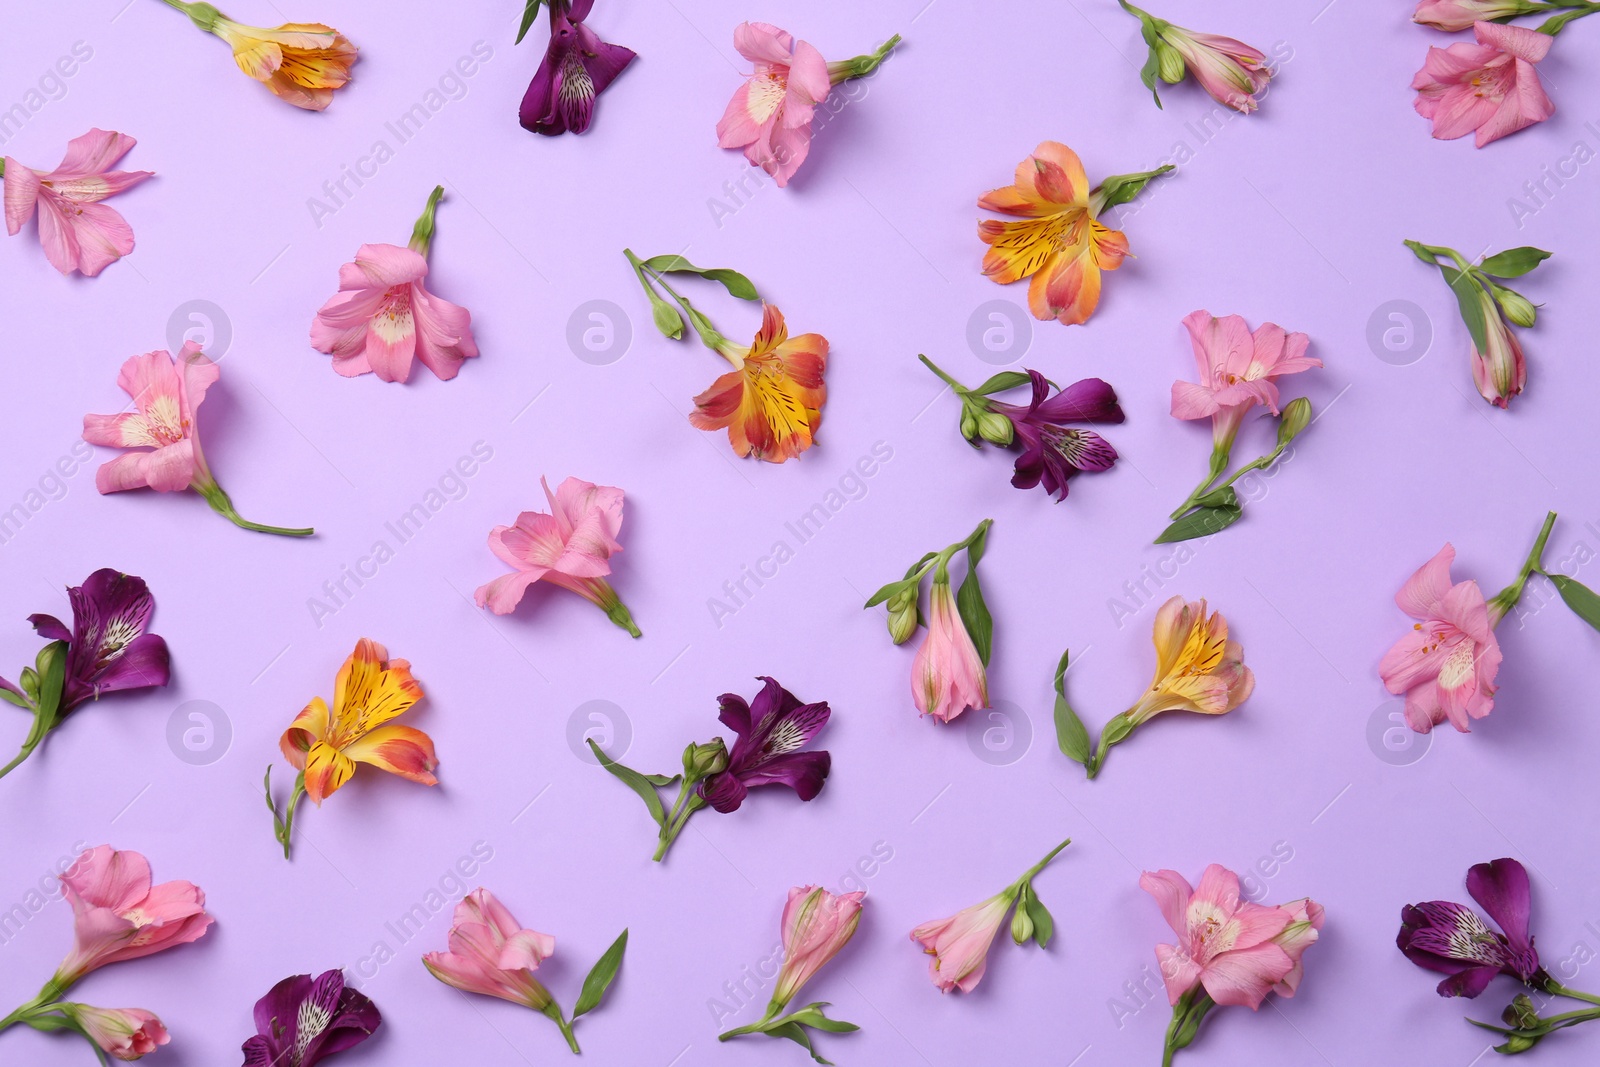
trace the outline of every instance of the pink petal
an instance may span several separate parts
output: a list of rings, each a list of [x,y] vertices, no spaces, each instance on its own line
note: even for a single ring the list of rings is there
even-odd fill
[[[1194,891],[1188,882],[1177,872],[1167,868],[1156,872],[1142,872],[1139,882],[1140,887],[1154,897],[1163,916],[1175,933],[1181,936],[1187,933],[1185,915],[1188,902]]]
[[[125,453],[99,466],[96,475],[96,489],[102,494],[148,487],[145,464],[148,453]]]
[[[775,26],[762,22],[744,22],[734,29],[734,46],[745,59],[753,63],[765,63],[780,66],[788,66],[794,41],[789,33]]]
[[[401,285],[407,285],[426,276],[428,269],[426,259],[412,249],[388,244],[364,244],[359,248],[354,262],[343,266],[340,273],[341,289],[348,290],[367,288],[389,289]]]
[[[67,151],[62,161],[50,178],[94,174],[100,174],[107,171],[138,143],[133,137],[115,132],[93,128],[86,133],[69,141]]]
[[[1395,600],[1400,609],[1413,619],[1422,620],[1434,617],[1442,600],[1453,584],[1450,573],[1455,556],[1453,545],[1447,542],[1439,552],[1410,576],[1396,595]]]
[[[1244,1006],[1256,1009],[1274,985],[1288,974],[1294,963],[1279,945],[1267,942],[1248,948],[1224,953],[1210,961],[1204,969],[1201,979],[1207,992],[1219,1005]]]
[[[7,231],[11,236],[17,234],[25,222],[34,212],[41,187],[39,175],[12,157],[4,157],[4,206]]]

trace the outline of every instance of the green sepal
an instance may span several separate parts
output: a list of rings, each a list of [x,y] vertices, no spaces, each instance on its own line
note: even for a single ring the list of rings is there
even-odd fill
[[[514,44],[520,44],[530,29],[536,18],[543,0],[526,0],[526,4]]]
[[[1017,371],[1003,371],[992,376],[975,389],[970,392],[975,395],[990,395],[1027,385],[1031,383],[1031,376],[1025,372]]]
[[[1239,507],[1236,491],[1231,485],[1226,485],[1196,499],[1196,504],[1201,507],[1214,508],[1235,508]]]
[[[978,565],[984,553],[989,526],[984,526],[976,535],[966,549],[967,573],[957,591],[956,599],[958,611],[984,666],[989,665],[992,649],[993,619],[984,599],[978,575]]]
[[[1216,533],[1236,522],[1242,515],[1242,508],[1236,504],[1228,506],[1199,507],[1174,522],[1155,540],[1155,544],[1175,543]]]
[[[574,1020],[598,1007],[620,968],[628,939],[628,932],[626,928],[594,965],[584,980],[579,997],[571,1015]]]
[[[672,254],[652,257],[642,262],[646,268],[661,273],[692,273],[721,283],[731,296],[748,301],[760,300],[759,294],[751,281],[741,273],[725,268],[705,268],[697,267],[681,255]]]
[[[1022,900],[1019,903],[1019,907],[1024,907],[1033,925],[1033,940],[1042,948],[1047,948],[1054,933],[1053,917],[1034,891],[1030,882],[1025,886]]]
[[[1558,574],[1547,574],[1565,603],[1581,619],[1597,630],[1600,630],[1600,596],[1586,586],[1564,575]]]
[[[666,813],[656,787],[669,785],[676,780],[676,776],[670,777],[655,775],[647,776],[610,759],[592,738],[587,737],[586,741],[602,767],[625,784],[641,797],[658,827],[665,827]]]
[[[64,686],[67,659],[68,643],[64,641],[52,641],[40,650],[36,659],[36,669],[39,680],[36,704],[40,714],[48,717],[52,722],[56,719]]]
[[[1109,720],[1102,731],[1100,742],[1101,746],[1106,748],[1119,743],[1127,738],[1134,731],[1134,723],[1127,717],[1126,713],[1119,713]]]
[[[1479,265],[1479,269],[1484,273],[1497,278],[1513,278],[1522,276],[1532,271],[1545,259],[1549,258],[1553,253],[1530,246],[1523,246],[1502,251],[1486,258]]]
[[[1154,170],[1129,174],[1115,175],[1104,179],[1096,190],[1104,206],[1115,206],[1131,202],[1144,191],[1150,181],[1176,169],[1174,164],[1166,164]]]
[[[1090,741],[1087,729],[1068,703],[1064,688],[1064,676],[1068,667],[1069,651],[1064,651],[1056,669],[1055,680],[1056,697],[1054,715],[1058,745],[1064,755],[1075,762],[1087,766],[1091,756]]]

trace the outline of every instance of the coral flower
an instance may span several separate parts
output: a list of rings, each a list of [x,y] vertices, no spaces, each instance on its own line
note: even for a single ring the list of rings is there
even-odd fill
[[[775,985],[771,1003],[779,1009],[787,1005],[806,983],[850,941],[858,926],[865,893],[860,891],[836,895],[820,887],[808,886],[791,888],[781,920],[784,957]]]
[[[243,1044],[244,1067],[313,1067],[329,1056],[362,1043],[378,1029],[382,1021],[379,1010],[368,997],[346,986],[343,972],[335,968],[313,979],[309,974],[293,976],[280,981],[256,1003],[254,1014],[258,1033]]]
[[[1536,12],[1541,9],[1529,0],[1420,0],[1412,17],[1414,22],[1448,32],[1456,32],[1472,29],[1478,21],[1490,22]]]
[[[1266,407],[1275,415],[1279,414],[1279,393],[1276,382],[1279,377],[1323,366],[1319,359],[1306,356],[1309,340],[1305,333],[1289,333],[1273,323],[1265,323],[1252,333],[1243,318],[1234,314],[1218,318],[1203,310],[1191,313],[1182,320],[1190,335],[1199,374],[1199,384],[1177,380],[1172,387],[1171,413],[1177,418],[1189,420],[1210,417],[1213,421],[1214,441],[1219,448],[1229,448],[1246,413],[1257,403]]]
[[[350,80],[350,70],[358,57],[356,47],[338,31],[319,23],[290,23],[271,29],[248,26],[229,19],[208,3],[190,3],[179,0],[165,0],[171,6],[185,12],[196,26],[223,39],[231,48],[238,67],[284,101],[306,110],[321,111],[331,103],[335,92]]]
[[[1471,365],[1474,381],[1481,395],[1495,406],[1507,408],[1510,398],[1523,392],[1527,377],[1526,359],[1517,336],[1501,315],[1493,298],[1480,287],[1478,296],[1484,326],[1486,345],[1481,352],[1474,343],[1471,358]]]
[[[703,779],[698,788],[700,796],[718,812],[731,813],[741,805],[751,787],[778,783],[793,788],[803,802],[817,797],[830,770],[831,756],[827,751],[802,751],[828,722],[831,712],[827,702],[803,704],[771,677],[762,676],[763,688],[751,705],[733,692],[721,695],[719,719],[739,736],[728,758],[726,768]]]
[[[1125,714],[1134,727],[1142,724],[1160,713],[1177,709],[1215,716],[1234,710],[1246,700],[1254,688],[1253,672],[1243,664],[1243,651],[1240,643],[1230,640],[1227,621],[1220,612],[1207,613],[1206,601],[1187,602],[1179,595],[1162,604],[1154,621],[1153,639],[1158,659],[1154,680],[1140,701]]]
[[[623,518],[624,491],[568,477],[553,494],[544,478],[540,478],[551,513],[521,512],[513,526],[496,526],[489,534],[488,544],[495,555],[515,570],[476,589],[476,603],[502,616],[513,611],[532,584],[541,579],[576,593],[603,609],[611,620],[637,638],[641,635],[628,610],[604,577],[611,572],[609,556],[623,549],[618,539]]]
[[[1179,936],[1177,945],[1158,944],[1156,952],[1171,1004],[1175,1005],[1198,985],[1219,1005],[1243,1005],[1257,1010],[1267,995],[1295,969],[1295,959],[1275,940],[1298,919],[1296,913],[1283,908],[1255,904],[1241,898],[1239,877],[1218,864],[1208,865],[1197,891],[1176,871],[1144,872],[1139,886],[1154,897],[1171,929]]]
[[[100,202],[153,176],[153,172],[114,171],[109,169],[137,144],[133,137],[95,128],[69,142],[66,155],[55,170],[47,172],[29,168],[9,156],[0,163],[4,176],[4,209],[7,233],[15,236],[37,207],[39,236],[48,261],[64,275],[76,271],[91,277],[134,249],[134,232],[118,212]]]
[[[1013,888],[946,918],[923,924],[912,931],[911,938],[922,945],[926,953],[933,957],[929,965],[930,976],[941,992],[959,991],[965,993],[971,992],[980,982],[986,970],[987,955],[995,937],[1006,921],[1017,896]]]
[[[120,1061],[134,1061],[169,1043],[169,1034],[157,1016],[141,1009],[103,1009],[84,1004],[65,1004],[61,1009],[64,1015],[78,1026],[86,1037],[105,1053]]]
[[[1504,858],[1470,867],[1465,883],[1471,896],[1499,926],[1501,933],[1491,929],[1477,912],[1456,902],[1436,901],[1404,906],[1397,945],[1413,964],[1448,976],[1436,987],[1440,996],[1476,998],[1497,975],[1504,974],[1539,988],[1550,978],[1543,970],[1529,930],[1531,911],[1530,883],[1525,869],[1517,860]]]
[[[1411,84],[1418,93],[1414,109],[1433,123],[1432,135],[1437,139],[1454,139],[1475,132],[1475,145],[1480,148],[1491,142],[1549,118],[1555,110],[1540,81],[1535,65],[1546,57],[1554,38],[1531,29],[1480,21],[1473,24],[1477,44],[1457,43],[1445,48],[1430,47],[1424,65]]]
[[[831,87],[828,65],[816,48],[804,41],[796,42],[788,32],[766,23],[744,22],[734,30],[734,45],[741,55],[756,66],[753,74],[737,89],[717,127],[718,143],[721,148],[743,148],[747,159],[773,177],[778,187],[784,187],[809,154],[814,108],[825,100]]]
[[[912,693],[920,714],[932,714],[940,723],[948,723],[968,710],[988,708],[989,704],[985,664],[960,615],[947,573],[936,574],[930,590],[927,623],[928,632],[914,659],[912,674]]]
[[[1473,579],[1453,584],[1450,573],[1456,550],[1448,542],[1438,554],[1411,575],[1396,596],[1396,604],[1416,622],[1412,631],[1395,643],[1380,661],[1379,672],[1389,693],[1406,694],[1405,715],[1411,729],[1425,733],[1447,718],[1458,731],[1469,732],[1469,720],[1486,716],[1493,709],[1494,682],[1503,657],[1492,627],[1499,618],[1492,615],[1481,590]]]
[[[763,304],[763,322],[748,350],[722,338],[717,348],[736,368],[716,379],[712,386],[695,398],[696,409],[690,416],[690,423],[701,430],[727,429],[730,443],[737,454],[779,463],[795,457],[813,445],[828,392],[824,380],[829,345],[826,339],[814,332],[790,338],[781,312],[775,305]]]
[[[1219,102],[1246,115],[1258,109],[1257,95],[1265,91],[1273,72],[1267,67],[1265,53],[1231,37],[1190,31],[1167,23],[1161,35],[1162,40],[1178,53],[1187,69],[1206,92]]]
[[[484,888],[476,889],[456,905],[449,934],[449,952],[427,952],[422,961],[436,979],[463,991],[499,998],[543,1012],[552,1002],[551,995],[532,973],[556,950],[553,936],[522,928],[508,909]]]
[[[359,761],[424,785],[438,784],[432,772],[437,766],[433,743],[425,733],[412,727],[388,724],[416,704],[424,695],[406,660],[389,660],[384,646],[362,637],[337,674],[332,711],[320,696],[314,697],[282,735],[279,745],[286,759],[304,774],[304,790],[318,806],[351,778]]]
[[[518,114],[521,127],[545,135],[558,135],[568,131],[581,134],[589,129],[598,97],[637,55],[629,48],[604,42],[584,22],[593,6],[593,0],[571,0],[570,8],[564,0],[549,0],[551,31],[546,53],[525,95]]]
[[[115,850],[103,844],[81,855],[61,877],[63,893],[74,911],[74,947],[52,980],[63,990],[87,974],[105,965],[139,958],[200,939],[214,921],[204,910],[205,894],[190,882],[174,881],[153,886],[147,858],[136,852]]]
[[[1067,325],[1085,323],[1099,304],[1102,271],[1117,270],[1129,250],[1125,235],[1100,223],[1083,164],[1071,149],[1055,141],[1045,141],[1016,168],[1015,184],[986,193],[977,203],[985,209],[1022,217],[1024,221],[983,220],[979,225],[979,237],[990,247],[983,260],[983,273],[1002,286],[1029,276],[1029,309],[1037,319],[1055,319]]]

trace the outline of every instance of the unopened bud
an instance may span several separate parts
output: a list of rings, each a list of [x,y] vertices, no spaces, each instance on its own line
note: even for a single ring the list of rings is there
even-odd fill
[[[1503,287],[1497,286],[1493,289],[1495,298],[1506,317],[1513,325],[1526,328],[1535,325],[1537,314],[1536,306],[1521,294]]]
[[[983,439],[997,445],[1004,446],[1010,445],[1014,437],[1014,426],[1010,419],[998,412],[986,411],[977,417],[978,432]]]
[[[1518,1029],[1533,1029],[1540,1025],[1541,1020],[1531,999],[1525,994],[1519,994],[1503,1012],[1502,1019],[1508,1026]]]
[[[964,405],[961,414],[959,428],[962,435],[967,441],[972,441],[977,438],[979,431],[978,420],[969,406]]]
[[[913,586],[908,589],[891,597],[887,602],[889,633],[894,644],[899,645],[910,639],[914,634],[918,626],[917,587]]]
[[[702,744],[692,743],[685,748],[683,755],[683,763],[685,778],[691,781],[702,779],[724,771],[729,763],[724,741],[718,736],[711,742]]]
[[[1158,39],[1154,49],[1157,55],[1159,75],[1162,80],[1169,84],[1175,84],[1183,80],[1186,73],[1186,66],[1182,55],[1163,39]]]
[[[1025,907],[1019,902],[1013,914],[1010,926],[1012,938],[1016,944],[1023,945],[1033,937],[1034,931],[1034,924]]]
[[[1297,397],[1289,402],[1282,410],[1278,432],[1278,444],[1286,445],[1302,432],[1311,422],[1313,414],[1312,406],[1309,400],[1303,397]]]

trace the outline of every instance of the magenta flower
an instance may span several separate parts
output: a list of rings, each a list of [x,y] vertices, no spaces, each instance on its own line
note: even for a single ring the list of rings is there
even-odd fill
[[[7,232],[14,236],[37,208],[39,236],[49,263],[65,275],[76,271],[91,277],[134,249],[134,234],[119,212],[100,202],[153,176],[153,171],[123,172],[109,169],[137,144],[133,137],[96,128],[70,141],[66,155],[54,172],[36,171],[7,156],[0,167],[4,174],[4,208]]]
[[[522,512],[512,526],[495,526],[487,539],[492,552],[515,570],[479,587],[475,593],[476,604],[503,616],[513,611],[533,583],[543,580],[576,593],[603,609],[611,620],[637,638],[641,634],[627,609],[604,577],[610,573],[609,557],[623,548],[617,539],[623,519],[624,491],[568,477],[553,494],[542,477],[541,481],[551,512]]]
[[[1459,732],[1469,732],[1469,720],[1487,716],[1493,708],[1494,682],[1503,658],[1493,627],[1499,616],[1493,617],[1481,590],[1473,579],[1453,584],[1450,573],[1456,550],[1449,543],[1407,579],[1395,598],[1398,607],[1418,622],[1384,656],[1378,668],[1388,692],[1405,695],[1406,722],[1415,732],[1426,733],[1447,718]]]
[[[1547,56],[1553,37],[1527,28],[1480,21],[1473,24],[1477,44],[1457,43],[1445,48],[1429,47],[1424,67],[1413,78],[1412,87],[1418,93],[1414,106],[1418,113],[1432,121],[1432,136],[1437,139],[1455,139],[1474,132],[1476,147],[1481,148],[1491,142],[1549,118],[1555,110],[1540,81],[1535,65]]]
[[[147,631],[155,604],[144,580],[107,567],[93,572],[82,585],[67,589],[74,620],[70,630],[56,617],[44,613],[28,616],[38,633],[49,640],[68,642],[68,649],[61,715],[106,692],[164,686],[170,678],[169,654],[165,639]]]
[[[584,23],[595,0],[548,0],[551,29],[547,51],[521,103],[518,120],[523,128],[540,134],[585,133],[592,121],[597,98],[637,55],[630,49],[603,41]]]
[[[803,704],[771,677],[761,676],[763,688],[751,705],[735,693],[721,695],[719,719],[739,737],[728,756],[726,768],[703,779],[698,787],[701,798],[718,812],[737,811],[751,787],[777,783],[792,788],[803,801],[809,801],[819,794],[832,764],[828,751],[802,751],[827,723],[831,710],[826,702]]]
[[[1211,417],[1215,445],[1229,448],[1245,415],[1254,405],[1263,405],[1275,415],[1279,414],[1278,378],[1324,365],[1319,359],[1305,355],[1310,341],[1305,333],[1290,333],[1273,323],[1265,323],[1252,333],[1243,318],[1233,314],[1218,319],[1202,309],[1185,317],[1183,324],[1189,332],[1199,374],[1199,384],[1177,380],[1172,387],[1171,414],[1178,419],[1190,420]]]
[[[333,370],[346,377],[374,373],[385,382],[408,382],[415,361],[419,361],[441,380],[454,379],[465,360],[479,355],[471,327],[470,311],[430,293],[423,283],[429,271],[427,258],[434,230],[435,211],[444,189],[435,187],[407,248],[386,244],[363,244],[354,261],[340,267],[340,291],[320,308],[310,330],[311,346],[333,356]]]
[[[1397,945],[1407,958],[1422,968],[1447,975],[1437,986],[1440,996],[1473,998],[1481,994],[1495,976],[1504,974],[1541,989],[1550,978],[1543,970],[1529,928],[1531,912],[1530,884],[1525,868],[1515,859],[1504,858],[1470,867],[1466,881],[1469,894],[1499,927],[1499,932],[1490,928],[1476,911],[1455,902],[1434,901],[1404,906]]]
[[[1082,471],[1097,472],[1109,469],[1119,456],[1115,448],[1095,432],[1066,426],[1071,422],[1120,423],[1126,418],[1110,385],[1098,377],[1082,380],[1059,390],[1054,397],[1048,397],[1049,381],[1037,370],[1027,370],[1032,386],[1032,398],[1026,407],[991,401],[989,407],[1008,419],[1023,453],[1016,460],[1012,485],[1020,489],[1030,489],[1042,483],[1047,494],[1064,501],[1068,492],[1068,478]]]
[[[313,979],[309,974],[292,976],[277,983],[255,1006],[255,1021],[258,1032],[243,1044],[243,1067],[313,1067],[327,1057],[360,1044],[377,1031],[382,1021],[380,1012],[368,997],[346,986],[343,971],[334,968]]]
[[[149,863],[142,854],[101,845],[81,855],[60,879],[75,920],[75,945],[51,981],[63,990],[99,967],[143,957],[200,939],[214,922],[204,909],[205,894],[190,882],[174,881],[153,886]]]

